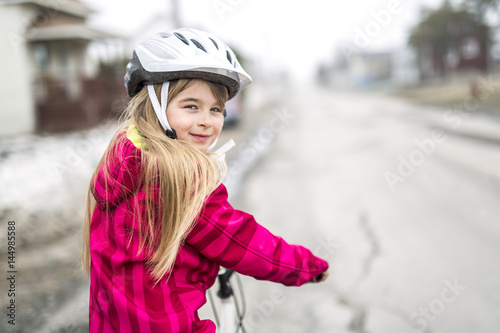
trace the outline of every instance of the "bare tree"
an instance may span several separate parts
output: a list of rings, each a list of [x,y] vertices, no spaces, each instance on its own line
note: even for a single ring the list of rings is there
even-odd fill
[[[450,54],[458,56],[459,66],[465,66],[465,60],[461,58],[462,48],[467,39],[474,39],[480,45],[482,58],[478,60],[473,66],[477,69],[486,70],[488,65],[486,58],[491,42],[490,29],[477,15],[463,6],[458,9],[453,8],[449,1],[445,1],[440,8],[426,12],[418,25],[413,28],[409,37],[409,43],[417,52],[417,59],[419,63],[419,71],[423,80],[428,73],[423,68],[423,62],[431,63],[435,75],[444,77],[450,68],[449,61]]]
[[[490,13],[496,16],[497,21],[497,25],[499,24],[498,20],[500,17],[500,0],[464,0],[463,5],[469,10],[476,15],[478,19],[486,23],[487,19],[487,15]]]

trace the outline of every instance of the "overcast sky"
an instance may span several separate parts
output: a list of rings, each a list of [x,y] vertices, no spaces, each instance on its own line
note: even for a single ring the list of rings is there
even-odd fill
[[[294,1],[274,0],[179,0],[181,25],[202,28],[213,33],[245,54],[269,69],[280,68],[291,70],[296,78],[301,79],[311,74],[318,63],[331,61],[334,54],[353,47],[363,51],[377,51],[394,49],[405,45],[409,29],[417,23],[421,6],[436,8],[443,0],[351,0],[339,2],[320,0]],[[135,0],[81,0],[98,11],[90,19],[91,24],[103,28],[121,32],[130,36],[138,35],[140,29],[148,23],[156,13],[171,13],[171,0],[144,0],[139,2]]]

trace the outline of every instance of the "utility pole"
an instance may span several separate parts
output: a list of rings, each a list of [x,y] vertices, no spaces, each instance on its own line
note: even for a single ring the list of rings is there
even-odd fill
[[[171,14],[172,22],[174,26],[174,28],[178,28],[182,26],[181,23],[180,17],[180,13],[179,0],[171,0]]]

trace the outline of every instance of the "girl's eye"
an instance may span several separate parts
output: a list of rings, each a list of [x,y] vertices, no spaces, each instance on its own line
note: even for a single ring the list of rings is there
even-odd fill
[[[185,108],[193,110],[196,110],[197,107],[194,105],[188,105],[186,106],[185,107]]]
[[[217,112],[221,113],[223,111],[219,108],[212,108],[211,111]]]

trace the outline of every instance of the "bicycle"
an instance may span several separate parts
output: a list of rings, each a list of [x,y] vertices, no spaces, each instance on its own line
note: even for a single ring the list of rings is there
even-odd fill
[[[230,279],[235,272],[233,270],[221,268],[221,271],[218,276],[219,288],[217,292],[217,296],[220,300],[219,305],[221,316],[219,317],[216,305],[210,289],[208,293],[209,298],[214,315],[218,333],[237,333],[239,332],[246,333],[243,323],[243,321],[246,311],[246,304],[242,285],[240,277],[236,274],[235,275],[238,286],[240,299],[239,301],[230,282]]]

